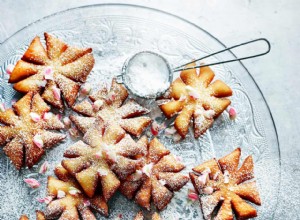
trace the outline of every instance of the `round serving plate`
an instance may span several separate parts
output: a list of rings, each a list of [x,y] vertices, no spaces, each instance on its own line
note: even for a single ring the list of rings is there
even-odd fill
[[[197,26],[179,17],[157,10],[139,6],[116,4],[101,4],[72,9],[49,16],[35,22],[19,31],[3,43],[0,47],[0,101],[10,106],[13,99],[20,97],[7,82],[9,76],[4,72],[8,64],[14,64],[23,54],[31,40],[37,35],[42,36],[44,32],[49,32],[62,39],[71,45],[92,47],[96,62],[95,66],[87,81],[94,87],[104,82],[109,83],[113,76],[120,74],[124,62],[132,55],[140,51],[150,50],[160,54],[166,58],[173,67],[190,60],[225,48],[223,44],[209,33]],[[176,143],[166,137],[160,137],[161,141],[170,149],[173,154],[180,155],[186,165],[185,173],[189,172],[196,165],[213,157],[220,157],[231,152],[234,148],[241,147],[243,160],[249,154],[253,155],[255,162],[255,173],[262,201],[262,206],[258,207],[258,219],[272,219],[277,204],[280,181],[280,154],[276,131],[271,114],[261,92],[245,67],[239,62],[212,67],[216,74],[216,78],[224,81],[233,89],[232,104],[238,113],[236,120],[230,120],[227,112],[223,113],[215,122],[212,128],[198,140],[193,138],[192,129],[185,140]],[[33,220],[35,210],[39,209],[43,210],[45,205],[40,203],[35,199],[44,197],[46,192],[45,187],[48,175],[53,175],[52,169],[62,160],[64,150],[75,141],[68,136],[65,142],[48,151],[41,161],[30,170],[24,169],[18,172],[0,149],[0,219],[17,219],[22,214],[28,214]],[[202,213],[198,202],[190,203],[187,198],[187,190],[193,186],[189,182],[180,192],[176,193],[172,201],[165,210],[161,212],[162,219],[202,219]],[[124,196],[117,194],[109,201],[110,213],[109,219],[114,219],[122,214],[123,219],[131,219],[140,208],[132,201],[128,201]],[[29,189],[22,180],[29,177],[35,177],[43,183],[41,188],[37,190]],[[157,106],[153,100],[147,100],[137,99],[140,103],[152,108],[151,117],[162,116],[157,110]],[[50,169],[46,175],[37,174],[39,166],[46,160],[50,163]],[[207,62],[236,58],[234,54],[230,52],[209,59]],[[66,110],[65,115],[71,114],[71,110]],[[100,220],[105,218],[97,214]]]

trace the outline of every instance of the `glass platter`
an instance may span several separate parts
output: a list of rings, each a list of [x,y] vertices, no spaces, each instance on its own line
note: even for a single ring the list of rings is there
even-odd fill
[[[43,36],[43,32],[50,32],[71,45],[92,47],[96,62],[94,68],[87,81],[95,87],[101,82],[109,83],[112,77],[119,74],[125,60],[133,54],[140,51],[149,50],[156,52],[166,57],[173,67],[190,60],[221,49],[225,47],[221,42],[201,28],[183,19],[161,11],[138,6],[114,4],[103,4],[72,9],[49,16],[35,22],[19,31],[3,43],[0,47],[0,101],[9,106],[12,100],[19,96],[7,82],[8,76],[5,72],[6,66],[10,63],[14,64],[20,58],[35,35]],[[220,157],[230,152],[237,147],[242,147],[242,160],[249,154],[253,155],[255,162],[255,172],[262,201],[262,206],[258,207],[258,219],[271,219],[277,206],[280,172],[280,154],[275,127],[268,107],[259,89],[248,71],[240,62],[212,67],[216,74],[216,78],[224,81],[233,88],[232,104],[238,112],[237,120],[231,121],[226,111],[216,120],[213,127],[203,136],[199,140],[194,139],[191,130],[186,140],[174,144],[169,138],[161,137],[161,141],[176,155],[181,155],[186,166],[185,173],[189,172],[192,167],[213,157]],[[18,173],[0,148],[0,219],[18,219],[21,214],[28,214],[31,219],[35,219],[35,210],[40,209],[46,208],[35,199],[45,197],[45,190],[46,176],[36,174],[40,165],[46,160],[50,162],[51,168],[46,175],[53,175],[52,169],[61,161],[64,150],[75,141],[68,136],[65,142],[48,151],[41,161],[32,170],[24,169]],[[187,199],[187,189],[193,188],[189,182],[180,192],[176,193],[172,201],[165,210],[161,212],[162,219],[202,219],[202,213],[198,202],[190,203]],[[132,219],[139,207],[121,195],[117,194],[109,201],[110,213],[109,219],[114,219],[120,214],[126,219]],[[44,185],[38,190],[29,189],[22,180],[30,176],[39,179]],[[157,114],[157,106],[153,100],[146,100],[137,99],[140,103],[153,109],[151,116]],[[231,59],[235,57],[233,53],[228,53],[212,58],[208,61]],[[98,219],[106,219],[98,214]],[[68,109],[64,114],[69,115]]]

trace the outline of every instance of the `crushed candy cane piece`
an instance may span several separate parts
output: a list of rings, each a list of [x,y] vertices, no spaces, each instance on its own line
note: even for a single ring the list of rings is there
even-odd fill
[[[209,173],[208,175],[208,173],[204,173],[198,177],[199,184],[203,187],[207,182],[208,178]]]
[[[41,120],[41,116],[34,112],[30,112],[30,114],[29,114],[31,118],[34,122],[37,122]]]
[[[69,191],[68,189],[69,193],[69,194],[74,195],[81,193],[81,191],[74,187],[69,187]]]
[[[71,119],[70,121],[69,117],[64,117],[63,120],[63,122],[66,128],[70,128],[71,126]]]
[[[237,114],[236,110],[232,107],[230,107],[228,111],[230,119],[232,120],[236,119],[237,115]]]
[[[98,168],[98,174],[101,176],[107,176],[108,175],[108,171],[103,169],[104,168],[100,168],[99,170]]]
[[[45,201],[45,199],[43,198],[37,198],[37,201],[41,203],[44,203]]]
[[[154,120],[151,126],[151,133],[155,136],[157,136],[159,134],[160,126],[157,122],[157,121]]]
[[[66,195],[66,193],[64,191],[60,190],[58,190],[57,193],[57,198],[60,199],[65,197]]]
[[[214,174],[213,179],[213,180],[217,180],[218,177],[220,173],[220,171],[218,171]]]
[[[86,83],[82,88],[80,92],[80,95],[85,96],[86,96],[91,92],[91,88],[90,84]]]
[[[96,100],[92,105],[94,111],[97,111],[95,112],[99,111],[102,106],[103,106],[104,102],[103,100]]]
[[[6,73],[10,75],[11,75],[11,74],[13,71],[15,66],[12,64],[8,64],[6,68]]]
[[[53,118],[53,113],[49,112],[45,112],[42,117],[44,121],[45,120],[49,120],[52,116]]]
[[[33,138],[33,141],[36,146],[40,148],[43,148],[43,143],[42,136],[40,134],[36,134]]]
[[[53,72],[52,68],[48,66],[48,68],[47,66],[44,70],[44,78],[47,80],[53,80],[54,79],[53,76]]]
[[[150,164],[146,164],[142,169],[142,172],[148,176],[149,177],[151,177],[153,165],[153,163],[148,163]]]
[[[107,99],[106,100],[110,103],[111,103],[115,100],[116,96],[114,92],[109,92],[108,96],[107,94]]]
[[[229,173],[226,169],[224,172],[224,182],[225,184],[229,183]]]
[[[165,184],[166,186],[166,181],[162,179],[161,180],[160,178],[159,183],[164,186]]]
[[[24,181],[29,187],[34,189],[40,187],[40,185],[39,181],[33,178],[26,178],[28,179],[24,179]]]
[[[61,98],[61,90],[58,88],[54,86],[53,85],[52,90],[53,94],[55,99],[58,100],[62,99]]]
[[[49,204],[53,199],[53,197],[52,196],[48,196],[44,198],[44,202],[45,204]]]
[[[189,189],[188,192],[188,199],[192,201],[193,201],[193,202],[198,200],[198,196],[194,190]]]
[[[6,110],[5,105],[4,103],[0,103],[0,111],[3,112]]]
[[[49,164],[46,160],[41,166],[39,170],[40,175],[41,174],[45,174],[47,171],[49,167]]]
[[[209,195],[213,193],[213,188],[209,186],[207,188],[206,186],[203,190],[203,193],[207,195]]]

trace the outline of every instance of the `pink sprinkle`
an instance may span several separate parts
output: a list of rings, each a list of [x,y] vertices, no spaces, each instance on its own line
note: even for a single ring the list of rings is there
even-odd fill
[[[71,124],[71,119],[70,121],[69,117],[64,117],[63,120],[63,122],[66,128],[70,128]]]
[[[29,114],[31,118],[34,122],[37,122],[41,120],[41,116],[34,112],[32,112]]]
[[[41,166],[39,170],[40,175],[41,174],[45,174],[47,171],[49,167],[49,164],[46,160]]]
[[[45,112],[42,117],[44,121],[45,120],[49,120],[52,116],[53,118],[53,113],[49,112]]]
[[[11,75],[11,74],[13,71],[15,66],[11,64],[8,64],[7,68],[6,69],[6,73],[10,75]]]
[[[232,120],[236,119],[237,115],[237,114],[236,110],[232,107],[230,107],[228,112],[229,114],[230,119]]]
[[[4,112],[6,110],[5,105],[4,103],[0,103],[0,112]]]
[[[51,67],[46,67],[44,71],[44,78],[47,80],[53,80],[53,71]]]
[[[46,204],[48,204],[54,199],[50,196],[48,196],[44,198],[45,205]]]
[[[58,100],[62,99],[61,98],[61,90],[58,88],[54,86],[53,85],[52,90],[53,94],[55,99]]]
[[[40,148],[43,148],[43,143],[42,136],[40,134],[36,134],[33,138],[33,141],[36,146]]]
[[[40,183],[35,179],[31,178],[26,178],[28,179],[24,179],[24,182],[27,183],[27,184],[29,187],[34,189],[40,187]]]
[[[37,198],[37,201],[41,203],[44,203],[45,202],[45,198]]]
[[[188,199],[192,201],[193,201],[193,202],[198,200],[198,195],[194,192],[189,190],[188,195]]]

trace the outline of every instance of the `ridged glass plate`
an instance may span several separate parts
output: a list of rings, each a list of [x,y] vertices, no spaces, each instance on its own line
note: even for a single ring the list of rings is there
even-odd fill
[[[0,46],[0,101],[9,106],[12,100],[19,97],[7,82],[8,76],[5,72],[6,66],[10,63],[14,64],[21,57],[30,41],[37,35],[43,36],[43,32],[49,32],[64,40],[69,44],[92,47],[96,62],[95,66],[87,81],[96,87],[101,82],[109,83],[112,77],[120,73],[124,61],[134,53],[145,50],[150,50],[165,56],[174,67],[184,62],[224,48],[223,44],[204,30],[189,22],[173,15],[156,10],[138,6],[113,4],[105,4],[76,8],[52,15],[35,22],[16,33]],[[231,100],[238,113],[237,120],[231,121],[225,111],[217,120],[214,125],[204,136],[197,140],[193,139],[192,130],[186,139],[177,144],[162,136],[161,140],[175,155],[181,155],[186,166],[184,172],[188,173],[192,167],[210,158],[223,156],[239,146],[242,150],[242,158],[252,153],[255,161],[255,172],[262,201],[262,206],[258,207],[258,219],[272,219],[277,204],[280,175],[280,155],[276,132],[269,109],[260,91],[247,70],[240,62],[212,67],[217,78],[223,80],[230,85],[234,92]],[[39,209],[44,209],[44,205],[37,202],[36,198],[44,197],[45,191],[46,176],[36,174],[39,166],[46,160],[50,162],[52,168],[61,161],[64,150],[74,142],[68,137],[66,141],[48,152],[33,170],[24,169],[18,172],[0,149],[0,219],[17,219],[21,214],[26,213],[34,220],[34,210]],[[193,186],[189,183],[180,192],[176,193],[173,200],[161,214],[164,219],[202,219],[202,214],[198,202],[190,203],[187,199],[187,189]],[[114,219],[120,214],[126,219],[131,219],[140,208],[117,193],[109,203],[110,209],[110,219]],[[23,179],[31,175],[44,183],[39,190],[31,190],[24,184]],[[158,112],[154,100],[147,101],[139,99],[139,102],[153,109],[152,116]],[[208,61],[234,58],[234,54],[229,53],[212,58]],[[48,175],[54,174],[49,170]],[[99,220],[105,217],[98,216]],[[65,111],[67,115],[71,112]]]

